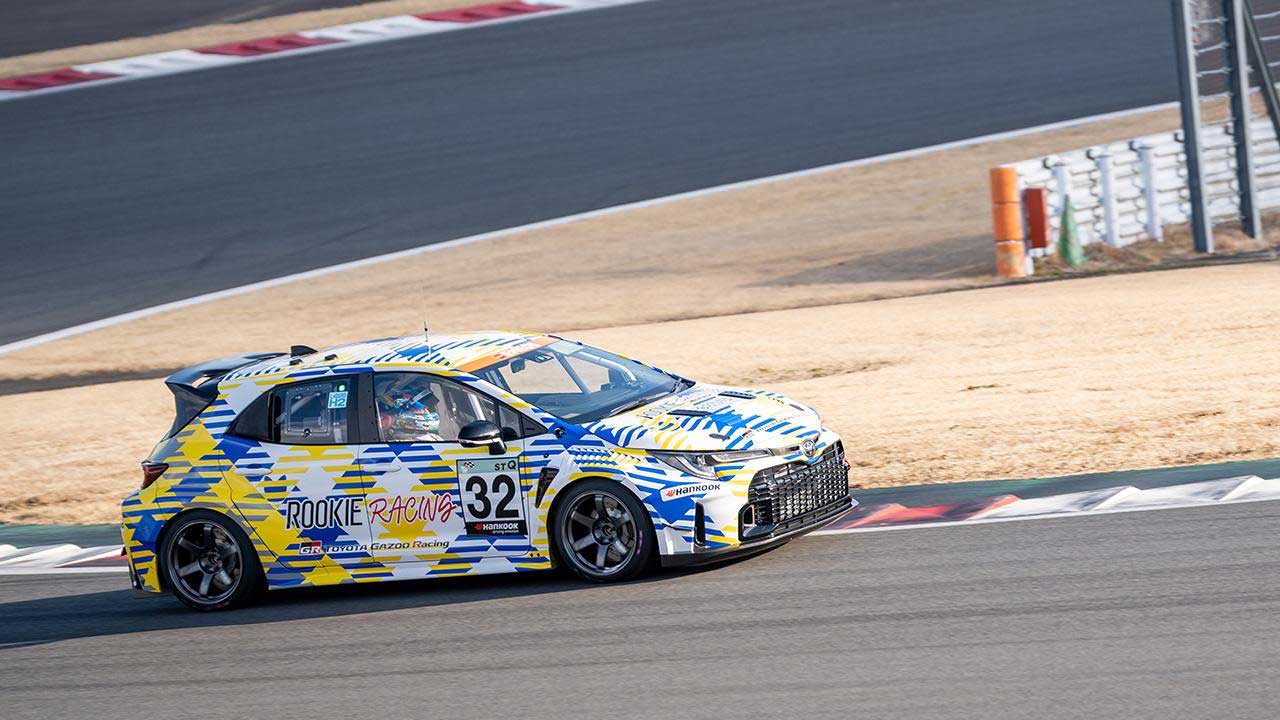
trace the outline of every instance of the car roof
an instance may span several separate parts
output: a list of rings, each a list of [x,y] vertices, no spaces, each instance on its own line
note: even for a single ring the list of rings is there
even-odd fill
[[[507,358],[558,341],[557,336],[515,331],[475,331],[458,333],[419,335],[371,340],[329,347],[308,355],[276,357],[236,369],[223,378],[228,380],[286,372],[292,376],[306,373],[303,371],[352,366],[371,366],[375,368],[398,368],[441,369],[472,372]]]

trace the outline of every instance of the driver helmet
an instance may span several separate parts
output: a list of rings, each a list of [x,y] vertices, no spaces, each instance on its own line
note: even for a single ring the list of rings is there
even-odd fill
[[[392,389],[379,398],[380,403],[389,411],[390,428],[411,435],[436,434],[439,429],[440,419],[437,411],[438,399],[429,390],[416,394],[406,389]]]

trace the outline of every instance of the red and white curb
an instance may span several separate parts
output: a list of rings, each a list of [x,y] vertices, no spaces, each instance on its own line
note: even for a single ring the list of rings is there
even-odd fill
[[[862,505],[813,536],[1039,519],[1280,500],[1280,479],[1265,479],[1255,476],[1241,476],[1222,479],[1142,490],[1132,486],[1122,486],[1029,499],[1006,494],[977,500],[925,507],[908,507],[898,504]],[[22,548],[0,544],[0,575],[71,574],[127,571],[127,562],[120,545],[83,548],[70,543]]]
[[[58,544],[18,548],[12,545],[0,544],[0,575],[51,574],[65,574],[127,571],[128,567],[122,546],[118,545],[83,548],[73,544]]]
[[[207,69],[370,43],[383,42],[413,36],[461,30],[503,22],[512,22],[550,15],[592,10],[652,0],[525,0],[516,2],[503,2],[421,14],[396,16],[202,48],[177,50],[80,65],[42,73],[0,79],[0,101],[17,99],[88,86]]]
[[[899,504],[869,505],[861,506],[814,535],[823,535],[1026,520],[1251,502],[1280,499],[1280,479],[1263,479],[1257,476],[1239,476],[1222,479],[1147,489],[1123,486],[1027,499],[1008,494],[978,500],[925,507],[906,507]]]

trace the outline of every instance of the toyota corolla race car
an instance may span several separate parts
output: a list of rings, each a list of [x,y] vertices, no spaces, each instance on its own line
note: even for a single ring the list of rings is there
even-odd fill
[[[143,486],[123,501],[123,536],[134,588],[149,592],[170,591],[191,608],[213,610],[245,604],[264,589],[549,569],[559,565],[595,582],[630,579],[651,565],[687,564],[758,551],[823,525],[852,507],[842,443],[812,409],[775,393],[700,384],[611,353],[555,336],[500,332],[375,340],[318,351],[298,345],[291,352],[232,356],[182,370],[166,380],[176,399],[176,417],[170,431],[143,463]]]

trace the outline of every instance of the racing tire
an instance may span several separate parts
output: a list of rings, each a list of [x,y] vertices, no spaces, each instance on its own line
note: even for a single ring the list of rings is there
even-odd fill
[[[236,608],[250,604],[260,596],[264,583],[261,566],[253,546],[239,525],[222,514],[206,510],[197,510],[179,516],[166,532],[161,545],[159,557],[167,586],[179,601],[192,609],[205,612]]]
[[[656,555],[656,541],[648,513],[632,492],[620,484],[604,480],[585,480],[569,486],[558,504],[553,522],[552,543],[559,563],[584,580],[596,583],[617,582],[633,579],[651,566]]]

